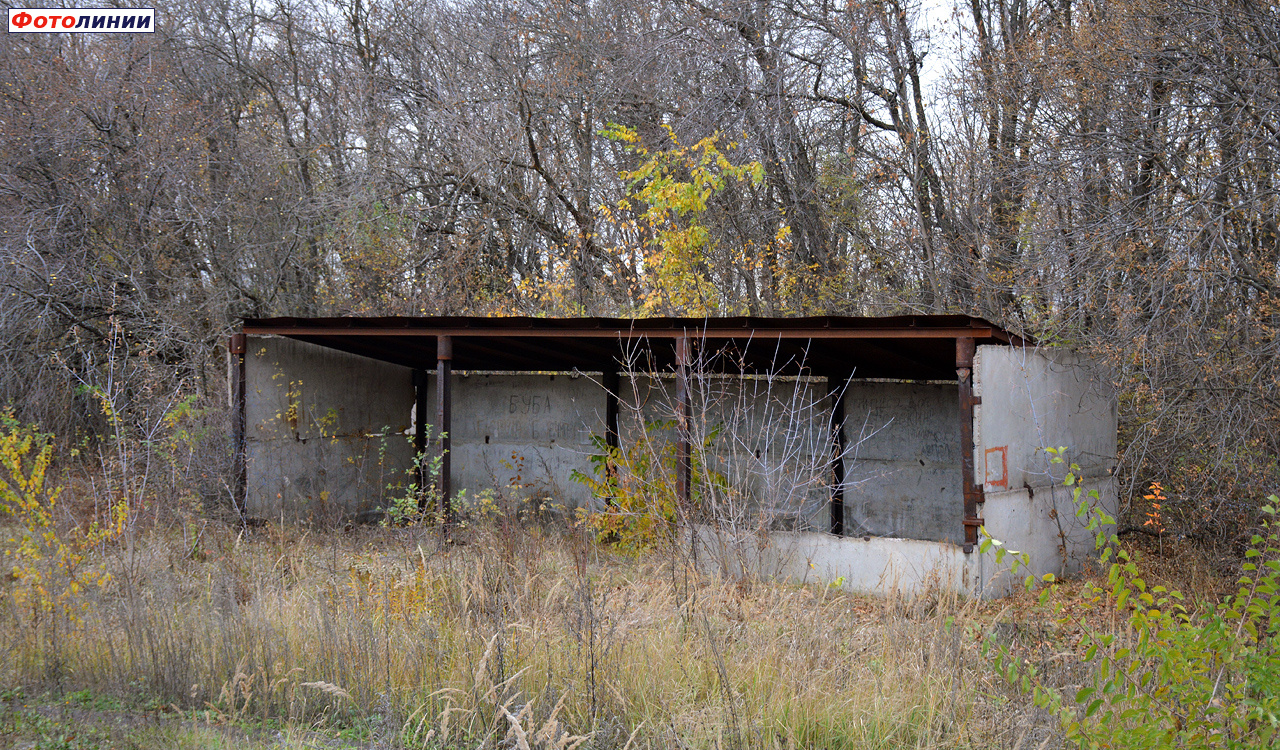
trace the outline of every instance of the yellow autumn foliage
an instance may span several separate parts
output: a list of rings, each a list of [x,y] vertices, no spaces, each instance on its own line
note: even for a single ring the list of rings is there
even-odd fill
[[[621,212],[633,214],[647,241],[643,250],[642,275],[644,279],[641,308],[642,315],[678,314],[700,316],[724,314],[720,289],[709,268],[709,258],[715,253],[717,241],[703,221],[714,197],[736,182],[757,186],[764,181],[764,168],[759,161],[733,165],[719,145],[719,134],[709,136],[690,146],[682,145],[668,126],[667,131],[674,148],[654,152],[642,145],[634,129],[614,124],[602,131],[605,137],[623,143],[643,160],[635,170],[623,170],[619,176],[630,185],[627,196],[616,205]]]
[[[84,606],[79,594],[90,586],[106,586],[111,578],[102,565],[89,563],[90,550],[122,535],[128,518],[128,505],[124,502],[113,503],[103,524],[94,519],[86,526],[78,525],[59,505],[62,487],[49,487],[49,477],[54,455],[52,436],[19,423],[10,412],[0,415],[0,518],[5,522],[3,548],[10,586],[3,592],[36,621],[49,614],[64,612],[73,623],[79,620],[75,612]]]

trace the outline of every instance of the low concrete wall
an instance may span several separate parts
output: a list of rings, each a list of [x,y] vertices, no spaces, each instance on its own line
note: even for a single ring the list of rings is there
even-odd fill
[[[699,565],[715,567],[732,574],[747,572],[767,578],[802,584],[818,583],[860,593],[885,593],[893,591],[916,595],[930,589],[968,593],[980,589],[970,570],[970,556],[955,544],[910,539],[838,537],[818,532],[775,532],[734,540],[715,530],[699,529]]]
[[[835,537],[825,533],[776,531],[755,535],[735,535],[707,527],[698,529],[700,563],[731,574],[750,573],[777,580],[832,585],[851,592],[918,594],[941,591],[995,599],[1024,586],[1028,574],[1039,579],[1050,572],[1059,578],[1077,573],[1094,558],[1095,533],[1086,530],[1087,518],[1077,518],[1072,489],[1064,487],[1051,491],[1013,491],[987,496],[986,519],[988,533],[1011,553],[1027,553],[1030,564],[1013,571],[1013,554],[998,562],[996,551],[964,553],[962,545],[945,542],[879,537]],[[1095,490],[1103,498],[1114,495],[1114,479],[1104,478],[1083,481],[1080,491],[1091,507],[1098,503],[1088,495]]]
[[[412,465],[412,446],[407,435],[414,398],[411,370],[301,342],[275,337],[251,337],[246,344],[246,454],[247,514],[252,517],[298,522],[333,523],[342,518],[372,518],[380,514],[390,485],[403,484]]]

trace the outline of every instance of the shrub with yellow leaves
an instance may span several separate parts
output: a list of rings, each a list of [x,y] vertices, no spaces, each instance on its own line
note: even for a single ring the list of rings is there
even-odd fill
[[[78,524],[67,514],[60,513],[59,499],[63,488],[47,486],[54,455],[52,435],[19,423],[10,411],[0,415],[0,516],[6,523],[3,545],[9,583],[2,595],[13,597],[18,610],[30,617],[33,624],[63,614],[74,624],[85,605],[79,594],[88,587],[106,585],[111,578],[101,564],[89,564],[89,554],[92,549],[120,536],[128,519],[128,505],[122,501],[111,506],[103,523],[94,518],[86,527]]]

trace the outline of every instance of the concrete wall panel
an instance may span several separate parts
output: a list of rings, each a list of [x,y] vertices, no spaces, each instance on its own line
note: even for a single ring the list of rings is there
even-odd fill
[[[1080,465],[1084,492],[1098,491],[1100,506],[1113,516],[1117,505],[1117,487],[1112,475],[1117,449],[1117,403],[1106,373],[1085,357],[1060,349],[1034,350],[982,345],[975,355],[975,394],[983,398],[975,413],[975,469],[986,499],[981,511],[988,533],[1009,548],[1030,554],[1032,574],[1072,575],[1094,552],[1094,536],[1083,528],[1088,520],[1076,518],[1071,488],[1062,484],[1071,463]],[[986,554],[976,560],[989,595],[1001,595],[1021,583],[1026,573],[1013,576]],[[1062,463],[1055,463],[1046,448],[1066,448]]]
[[[952,544],[910,539],[839,537],[813,532],[773,532],[764,540],[749,537],[734,540],[705,526],[699,529],[699,560],[702,565],[730,574],[745,573],[802,584],[830,585],[847,591],[865,593],[897,592],[914,595],[935,591],[973,593],[981,590],[971,555],[965,555],[960,547]]]
[[[963,500],[960,483],[959,418],[958,393],[955,385],[888,382],[853,382],[845,396],[846,438],[850,447],[846,463],[845,505],[847,533],[853,536],[885,536],[958,543],[963,540]]]
[[[828,440],[829,406],[825,382],[778,378],[734,378],[711,375],[696,375],[689,380],[694,449],[710,471],[725,481],[719,485],[705,489],[704,501],[721,521],[739,526],[796,529],[825,528],[829,525],[830,451]],[[623,384],[624,417],[622,431],[624,446],[641,436],[642,422],[675,422],[674,379],[641,377]],[[667,428],[658,433],[662,440],[675,440],[674,430]]]
[[[574,470],[592,476],[593,436],[604,436],[605,393],[597,375],[507,375],[477,373],[453,375],[453,485],[473,497],[487,489],[507,500],[532,499],[570,508],[587,507],[595,502],[586,486],[571,479]],[[733,500],[756,511],[763,507],[789,527],[826,526],[829,490],[826,383],[811,384],[789,380],[774,382],[772,390],[761,381],[695,377],[691,387],[695,445],[710,437],[699,459],[727,480],[733,491],[714,490],[719,501]],[[621,378],[619,428],[621,447],[635,455],[635,447],[648,429],[652,454],[671,462],[670,443],[675,440],[674,378]],[[435,376],[430,377],[427,418],[435,423]]]
[[[412,463],[412,446],[407,435],[414,395],[411,370],[285,338],[250,337],[246,355],[246,465],[248,516],[328,523],[347,517],[371,517],[383,506],[388,484],[403,484]]]
[[[592,434],[603,435],[605,395],[599,383],[587,376],[551,375],[512,375],[473,373],[452,376],[452,462],[454,491],[467,493],[460,504],[465,507],[486,491],[505,503],[528,501],[570,508],[587,507],[591,499],[589,488],[571,478],[575,470],[591,476]],[[436,376],[429,376],[427,420],[434,431],[436,414]]]
[[[1041,577],[1049,572],[1059,577],[1076,574],[1095,555],[1095,532],[1086,529],[1089,518],[1076,516],[1077,504],[1072,487],[1059,486],[1035,489],[1024,488],[987,495],[984,509],[985,527],[991,537],[1002,542],[1006,549],[1025,553],[1030,557],[1030,567],[1015,574],[1009,571],[1009,561],[997,565],[992,554],[982,555],[975,553],[975,563],[981,566],[980,578],[987,596],[1002,596],[1021,585],[1028,574]],[[1116,484],[1112,476],[1084,480],[1080,486],[1081,496],[1091,509],[1100,506],[1109,513],[1114,511]],[[1090,492],[1098,492],[1097,500],[1090,497]]]
[[[1070,463],[1079,464],[1085,477],[1106,477],[1114,468],[1117,451],[1117,401],[1105,372],[1086,358],[1063,349],[1023,349],[1000,346],[980,346],[975,354],[974,393],[982,399],[975,417],[975,470],[987,494],[1025,487],[1039,488],[1060,484]],[[1045,448],[1067,448],[1064,464],[1053,464]]]

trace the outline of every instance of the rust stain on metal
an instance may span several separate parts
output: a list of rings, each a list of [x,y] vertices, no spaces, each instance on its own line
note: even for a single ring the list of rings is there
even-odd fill
[[[978,507],[984,500],[983,485],[976,483],[974,460],[975,447],[973,433],[974,406],[980,401],[972,394],[972,369],[976,347],[974,337],[956,338],[956,371],[959,388],[961,471],[964,518],[964,549],[966,553],[972,552],[978,543],[978,529],[984,523],[978,514]]]

